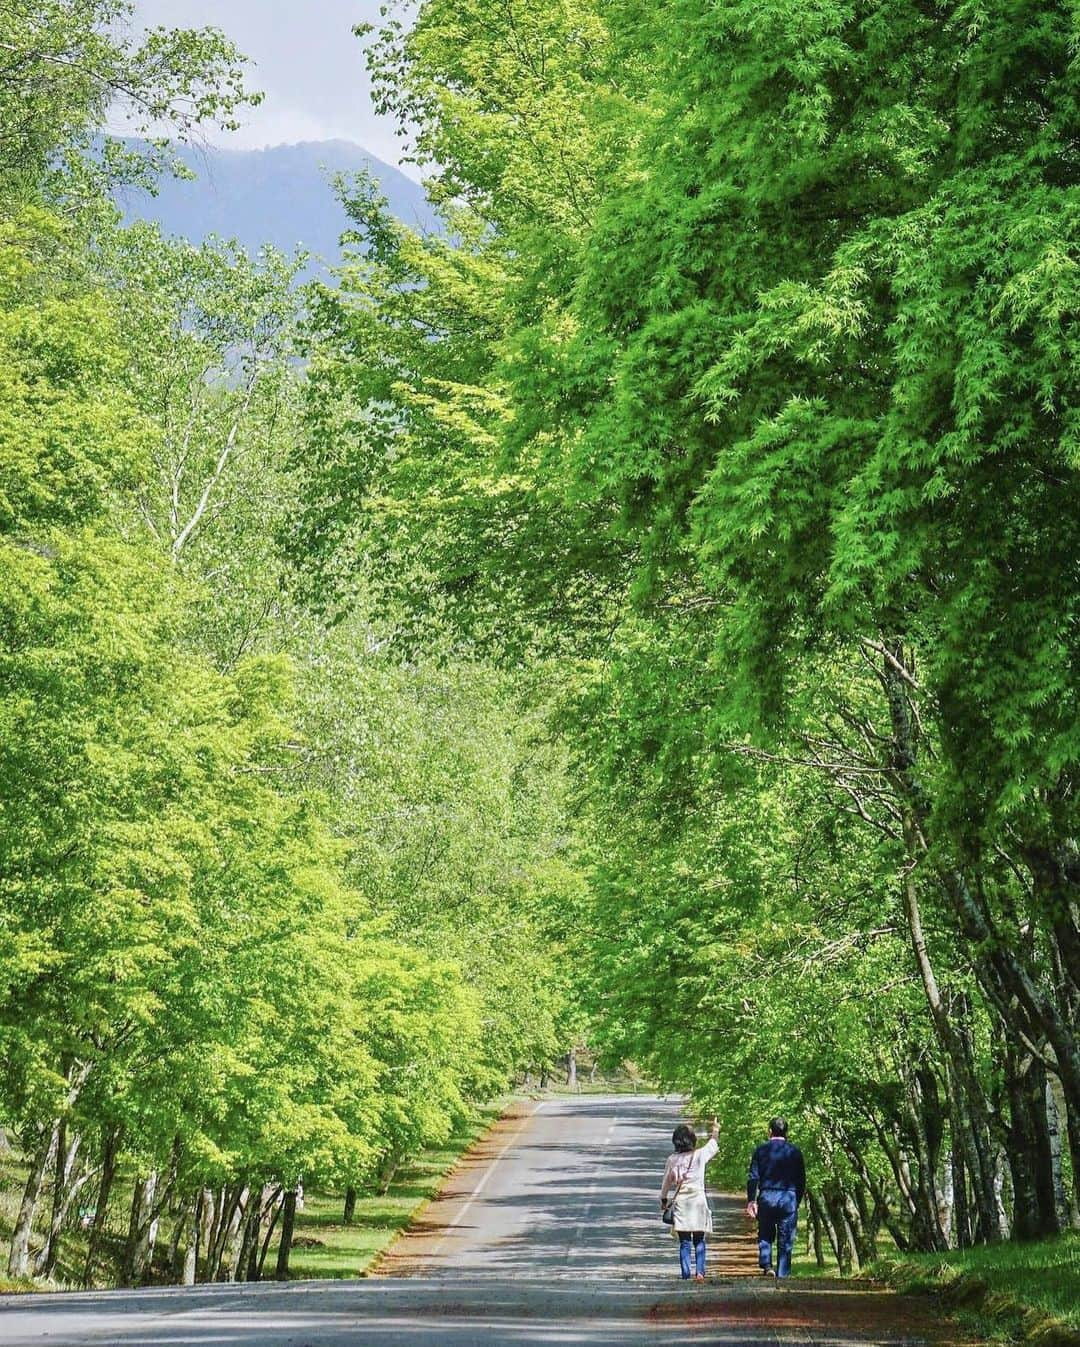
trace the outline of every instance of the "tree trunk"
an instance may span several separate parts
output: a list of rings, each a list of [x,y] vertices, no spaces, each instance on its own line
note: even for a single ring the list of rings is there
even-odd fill
[[[265,1246],[263,1247],[261,1257],[259,1240],[263,1222],[269,1218],[280,1191],[272,1185],[266,1183],[260,1190],[258,1197],[258,1205],[255,1213],[254,1236],[249,1251],[245,1273],[246,1280],[251,1283],[259,1280],[262,1264],[265,1257]]]
[[[571,1047],[568,1052],[567,1057],[567,1087],[571,1089],[576,1089],[578,1081],[576,1048]]]
[[[121,1284],[125,1286],[137,1286],[142,1280],[151,1261],[156,1241],[158,1220],[155,1205],[159,1174],[153,1169],[142,1179],[137,1178],[134,1185],[128,1232],[121,1271]]]
[[[93,1272],[107,1218],[108,1206],[115,1177],[122,1132],[119,1127],[108,1128],[104,1141],[100,1179],[94,1214],[88,1237],[87,1257],[83,1277],[83,1287],[90,1288],[93,1284]]]
[[[960,922],[962,933],[982,956],[972,962],[987,997],[998,1009],[1005,1031],[1015,1051],[1027,1051],[1027,1043],[1046,1041],[1051,1051],[1070,1118],[1080,1115],[1080,1044],[1072,1022],[1037,985],[1037,979],[1014,947],[1015,942],[1000,936],[981,890],[973,889],[964,875],[944,867],[940,872]],[[1080,1185],[1080,1127],[1069,1133],[1074,1182]]]
[[[203,1243],[204,1277],[207,1282],[213,1282],[221,1228],[226,1219],[227,1190],[223,1187],[206,1190],[210,1197],[206,1209],[206,1218],[207,1226],[205,1239]]]
[[[156,1200],[159,1178],[157,1171],[152,1171],[145,1184],[143,1196],[144,1218],[135,1247],[134,1273],[140,1283],[150,1268],[155,1250],[159,1221]]]
[[[871,1259],[875,1254],[877,1236],[883,1224],[892,1232],[894,1225],[882,1183],[872,1175],[863,1157],[861,1140],[848,1139],[843,1142],[843,1148],[858,1180],[854,1190],[864,1227],[867,1233]],[[872,1201],[872,1211],[868,1205]]]
[[[202,1226],[202,1210],[205,1193],[200,1189],[196,1193],[187,1210],[188,1234],[180,1276],[180,1283],[185,1286],[194,1286],[197,1280],[200,1235]]]
[[[282,1210],[281,1195],[281,1189],[277,1188],[271,1200],[272,1211],[267,1230],[262,1246],[255,1275],[250,1279],[254,1281],[261,1280],[271,1239]]]
[[[950,1153],[950,1163],[952,1175],[953,1208],[952,1233],[952,1244],[959,1249],[969,1248],[972,1243],[971,1213],[968,1198],[967,1177],[960,1147],[954,1144]]]
[[[998,1223],[1002,1238],[1006,1240],[1011,1238],[1011,1225],[1006,1208],[1004,1198],[1008,1167],[1006,1149],[1002,1146],[995,1151],[995,1179],[994,1183],[996,1204],[998,1213]]]
[[[209,1280],[218,1281],[222,1279],[228,1247],[235,1231],[238,1213],[246,1188],[241,1185],[222,1189],[218,1223],[213,1246],[209,1255],[210,1260],[207,1273]]]
[[[344,1200],[343,1223],[347,1225],[352,1224],[355,1216],[355,1211],[357,1200],[357,1191],[355,1187],[349,1187],[346,1191]]]
[[[817,1205],[812,1196],[808,1195],[808,1202],[810,1218],[809,1224],[811,1229],[812,1245],[816,1266],[820,1269],[825,1268],[825,1261],[821,1223]]]
[[[247,1279],[251,1258],[252,1249],[257,1246],[259,1232],[261,1225],[263,1189],[256,1191],[252,1190],[249,1197],[242,1227],[242,1239],[233,1264],[232,1273],[232,1281],[239,1282]]]
[[[918,1103],[917,1082],[909,1078],[906,1082],[902,1098],[910,1136],[915,1148],[915,1173],[911,1172],[910,1166],[905,1166],[905,1176],[914,1204],[912,1232],[917,1248],[927,1252],[943,1251],[948,1246],[939,1223],[940,1203],[937,1189],[936,1170],[922,1123],[922,1112]],[[836,1220],[830,1205],[830,1215]]]
[[[69,1131],[66,1124],[62,1122],[55,1155],[53,1200],[49,1233],[35,1265],[35,1275],[50,1278],[55,1269],[59,1254],[62,1235],[73,1203],[82,1189],[93,1175],[90,1170],[75,1179],[76,1165],[81,1143],[81,1135]]]
[[[295,1222],[297,1195],[296,1187],[285,1190],[282,1209],[282,1229],[275,1270],[275,1279],[279,1281],[288,1280],[289,1265]]]
[[[989,1002],[999,1011],[1005,1033],[1014,1052],[1026,1052],[1028,1043],[1046,1041],[1051,1047],[1070,1116],[1080,1113],[1080,1041],[1066,986],[1064,1008],[1045,990],[1032,956],[1009,931],[1002,935],[983,887],[983,876],[977,871],[969,874],[948,860],[947,853],[932,849],[928,832],[931,804],[916,771],[916,744],[905,676],[908,671],[902,642],[891,639],[881,672],[893,730],[893,774],[902,800],[905,841],[912,858],[926,858],[934,866],[960,932],[969,945],[969,962]],[[1073,872],[1079,868],[1050,849],[1029,846],[1026,855],[1037,901],[1059,929],[1050,929],[1072,987],[1080,986],[1080,932],[1072,912]],[[971,1165],[967,1147],[964,1161],[969,1165],[981,1236],[995,1238],[993,1231],[990,1164]],[[1075,1183],[1080,1184],[1080,1135],[1069,1134]]]
[[[842,1267],[841,1245],[828,1214],[824,1203],[814,1190],[807,1190],[807,1199],[816,1225],[824,1231],[829,1242],[831,1252],[838,1268]]]
[[[1071,1226],[1070,1212],[1063,1167],[1063,1132],[1057,1094],[1050,1078],[1050,1072],[1043,1071],[1045,1097],[1044,1104],[1049,1150],[1050,1183],[1053,1199],[1057,1231],[1063,1231]]]
[[[223,1259],[235,1216],[236,1208],[242,1189],[238,1186],[233,1188],[223,1187],[220,1192],[217,1209],[217,1218],[211,1242],[207,1250],[207,1281],[219,1281]]]
[[[953,1143],[960,1150],[966,1170],[973,1182],[978,1229],[981,1240],[992,1242],[999,1237],[993,1191],[993,1178],[986,1141],[986,1110],[979,1081],[968,1069],[965,1046],[942,996],[926,945],[914,874],[910,864],[905,870],[901,887],[910,940],[932,1020],[945,1060]],[[942,1241],[942,1247],[948,1247],[936,1213],[934,1222]],[[907,828],[909,845],[913,839]]]
[[[383,1160],[380,1166],[377,1183],[380,1194],[386,1195],[400,1164],[400,1156],[392,1153],[387,1155]]]
[[[905,1160],[894,1140],[886,1132],[877,1113],[871,1115],[871,1123],[877,1136],[882,1150],[890,1164],[898,1193],[905,1209],[909,1228],[904,1241],[907,1248],[911,1248],[912,1242],[910,1229],[917,1221],[917,1209],[910,1172]]]
[[[173,1283],[179,1284],[181,1280],[184,1260],[184,1235],[190,1228],[191,1200],[182,1199],[178,1209],[174,1208],[171,1214],[175,1215],[172,1233],[170,1237],[166,1262],[169,1276]]]
[[[1048,1073],[1048,1084],[1054,1093],[1059,1119],[1064,1119],[1064,1129],[1071,1156],[1080,1153],[1080,1119],[1071,1114],[1066,1103],[1059,1078],[1054,1073]],[[1073,1229],[1080,1229],[1080,1202],[1077,1197],[1080,1186],[1080,1177],[1077,1176],[1074,1162],[1074,1182],[1066,1187],[1066,1197],[1068,1216],[1068,1225]]]
[[[831,1184],[822,1190],[822,1199],[829,1216],[830,1223],[835,1233],[834,1248],[842,1275],[849,1275],[858,1269],[858,1258],[855,1239],[846,1215],[843,1194],[837,1186]]]
[[[967,1062],[967,1046],[951,1017],[950,1008],[944,1001],[925,939],[914,869],[922,853],[922,833],[928,806],[916,773],[917,754],[915,728],[902,673],[903,647],[897,642],[892,660],[885,659],[881,676],[889,709],[892,738],[890,767],[900,792],[903,835],[908,859],[902,875],[901,892],[911,945],[934,1028],[946,1060],[946,1082],[953,1121],[953,1146],[959,1146],[974,1189],[974,1201],[980,1238],[990,1243],[999,1238],[994,1200],[992,1171],[989,1161],[987,1110],[980,1083]]]
[[[223,1255],[223,1270],[228,1280],[237,1281],[242,1279],[235,1274],[239,1264],[240,1250],[242,1245],[244,1221],[247,1209],[252,1200],[250,1188],[245,1185],[240,1193],[231,1215]]]
[[[1012,1169],[1014,1202],[1013,1231],[1017,1239],[1033,1239],[1058,1232],[1059,1226],[1051,1163],[1051,1145],[1046,1113],[1046,1069],[1031,1057],[1021,1060],[1011,1051],[1007,1057],[1007,1086],[1010,1104],[1009,1158]]]
[[[29,1248],[34,1218],[46,1171],[51,1160],[58,1140],[59,1120],[43,1134],[33,1155],[11,1241],[8,1264],[8,1275],[15,1278],[26,1278],[29,1272]]]
[[[862,1201],[857,1201],[851,1190],[846,1190],[843,1195],[843,1209],[852,1237],[857,1259],[860,1267],[872,1262],[876,1254],[875,1233],[872,1223]]]
[[[218,1207],[216,1190],[208,1186],[203,1186],[199,1207],[199,1237],[198,1241],[199,1255],[203,1264],[203,1280],[208,1281],[212,1280],[210,1269],[210,1254],[217,1225],[217,1211]]]

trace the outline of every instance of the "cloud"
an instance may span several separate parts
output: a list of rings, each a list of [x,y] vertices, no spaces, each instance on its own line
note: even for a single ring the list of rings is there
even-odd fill
[[[134,0],[136,30],[157,25],[192,27],[211,25],[222,29],[253,62],[250,84],[264,93],[263,103],[243,113],[240,132],[208,134],[209,142],[240,149],[308,140],[339,139],[351,140],[386,162],[398,164],[403,151],[391,119],[378,116],[373,108],[361,41],[351,34],[354,24],[378,21],[381,0],[308,0],[302,4],[280,0]],[[403,167],[415,177],[415,168]]]
[[[282,100],[276,102],[250,115],[250,120],[236,132],[218,134],[212,142],[226,148],[243,149],[259,149],[279,144],[338,139],[352,140],[364,144],[357,136],[355,125],[347,128],[331,124],[302,108],[292,106]]]

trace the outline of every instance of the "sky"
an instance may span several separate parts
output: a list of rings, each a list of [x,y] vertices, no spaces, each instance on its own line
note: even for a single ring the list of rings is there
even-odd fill
[[[244,126],[236,133],[215,133],[207,137],[213,143],[244,149],[309,140],[342,139],[353,141],[387,163],[398,164],[402,151],[390,119],[379,118],[372,107],[361,41],[350,32],[355,23],[378,22],[381,0],[134,0],[136,26],[199,27],[209,25],[222,29],[254,64],[249,83],[264,93],[264,102],[257,108],[243,110]],[[404,170],[416,177],[416,170],[407,164]]]

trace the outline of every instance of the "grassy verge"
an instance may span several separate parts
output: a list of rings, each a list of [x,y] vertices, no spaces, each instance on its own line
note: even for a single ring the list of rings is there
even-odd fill
[[[424,1151],[416,1160],[398,1171],[385,1194],[359,1196],[353,1220],[348,1226],[342,1222],[342,1195],[305,1191],[304,1212],[298,1213],[293,1250],[290,1259],[290,1276],[295,1279],[360,1277],[408,1223],[419,1207],[433,1197],[463,1152],[499,1117],[505,1103],[493,1103],[480,1110],[476,1118],[459,1128],[441,1149]],[[269,1268],[274,1264],[272,1252],[267,1261]]]
[[[816,1259],[812,1253],[800,1252],[797,1247],[793,1253],[791,1270],[792,1276],[802,1278],[810,1277],[838,1279],[841,1275],[834,1260],[830,1258],[824,1267],[820,1268],[817,1264]]]
[[[298,1214],[295,1240],[289,1264],[292,1279],[353,1277],[363,1275],[409,1222],[415,1211],[438,1192],[442,1182],[466,1149],[499,1118],[508,1101],[504,1100],[485,1106],[474,1120],[459,1128],[442,1149],[425,1151],[413,1164],[400,1168],[385,1194],[358,1197],[353,1223],[347,1226],[342,1223],[342,1196],[306,1191],[303,1212]],[[518,1095],[540,1099],[559,1095],[640,1093],[649,1087],[631,1077],[621,1076],[611,1079],[602,1077],[593,1081],[580,1077],[577,1090],[569,1090],[557,1082],[544,1088],[519,1088]],[[268,1268],[273,1266],[275,1241],[267,1258]]]
[[[989,1339],[1038,1344],[1042,1347],[1080,1347],[1080,1234],[1074,1233],[1029,1244],[1007,1244],[934,1255],[894,1256],[883,1259],[870,1270],[901,1291],[930,1291],[941,1296],[952,1317]]]
[[[13,1279],[5,1275],[0,1275],[0,1295],[30,1292],[39,1289],[30,1279]]]
[[[433,1196],[464,1150],[500,1116],[506,1100],[481,1107],[474,1118],[460,1125],[443,1147],[422,1152],[411,1164],[399,1168],[385,1194],[359,1195],[352,1224],[343,1224],[343,1195],[306,1190],[304,1210],[298,1214],[290,1268],[292,1278],[335,1278],[360,1276],[408,1223],[417,1208]],[[66,1232],[60,1261],[54,1281],[13,1280],[0,1274],[0,1294],[73,1288],[80,1284],[86,1257],[87,1234],[81,1228]],[[26,1174],[25,1164],[15,1152],[0,1153],[0,1251],[6,1251]],[[130,1184],[126,1175],[117,1184],[105,1249],[119,1255],[130,1196]],[[273,1242],[267,1258],[267,1269],[273,1270],[277,1240]],[[107,1271],[99,1276],[99,1284],[109,1284]],[[168,1235],[166,1221],[158,1241]]]

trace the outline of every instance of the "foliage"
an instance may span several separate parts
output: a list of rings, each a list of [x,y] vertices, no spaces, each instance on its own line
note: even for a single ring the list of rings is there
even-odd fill
[[[1076,1220],[1080,1178],[1080,971],[1076,593],[1074,14],[1066,6],[762,1],[434,1],[366,36],[378,103],[410,130],[447,228],[425,237],[394,221],[369,180],[342,182],[352,253],[334,284],[296,291],[297,261],[117,230],[99,189],[121,163],[91,164],[108,86],[156,119],[229,121],[244,97],[235,51],[215,32],[115,36],[124,6],[92,1],[3,16],[0,107],[22,118],[0,161],[0,483],[4,856],[0,1121],[18,1130],[30,1163],[9,1271],[27,1273],[34,1220],[49,1226],[35,1269],[47,1274],[79,1188],[95,1184],[100,1234],[118,1161],[137,1170],[122,1276],[146,1275],[159,1217],[173,1222],[173,1276],[257,1276],[278,1211],[286,1267],[295,1183],[379,1184],[417,1147],[444,1141],[477,1099],[591,1039],[609,1059],[631,1058],[720,1119],[729,1182],[769,1113],[787,1112],[811,1162],[810,1216],[817,1247],[847,1271],[871,1260],[884,1233],[904,1252],[1053,1234]]]
[[[433,593],[460,639],[508,667],[549,657],[592,863],[583,926],[587,995],[609,1054],[630,1054],[724,1120],[729,1174],[768,1111],[790,1112],[816,1167],[812,1221],[844,1268],[871,1256],[881,1228],[901,1247],[935,1248],[1057,1230],[1076,1216],[1080,1095],[1075,702],[1076,517],[1071,384],[1075,83],[1073,15],[1065,6],[738,3],[449,5],[427,0],[408,29],[391,19],[371,51],[384,103],[409,124],[452,227],[435,241],[390,226],[370,196],[349,198],[370,252],[316,308],[311,410],[317,454],[305,487],[307,526],[337,575],[355,559],[365,578],[389,573],[412,640]]]
[[[8,0],[0,9],[0,121],[6,129],[0,154],[0,199],[5,215],[14,203],[37,199],[44,185],[61,186],[88,207],[86,192],[103,181],[136,177],[148,182],[153,169],[173,162],[163,128],[185,140],[206,122],[233,127],[240,107],[258,100],[244,89],[242,61],[234,46],[217,29],[152,29],[138,42],[127,35],[135,8],[128,0]],[[152,132],[155,138],[148,163],[127,151],[119,140],[92,140],[109,113],[125,115],[135,133]],[[96,164],[85,158],[89,149]]]
[[[404,663],[373,593],[350,581],[348,623],[332,627],[280,544],[295,533],[303,369],[297,360],[302,304],[295,261],[215,241],[198,248],[139,226],[123,231],[101,189],[119,173],[151,173],[96,137],[105,111],[122,95],[143,119],[186,133],[211,119],[227,124],[245,98],[234,48],[215,31],[123,35],[127,4],[7,7],[0,19],[0,110],[15,129],[0,157],[0,808],[0,1043],[0,1124],[26,1161],[7,1263],[12,1280],[54,1276],[77,1218],[86,1233],[83,1280],[258,1278],[276,1232],[278,1276],[287,1271],[297,1184],[377,1188],[414,1152],[445,1141],[521,1071],[548,1065],[580,1032],[547,908],[574,883],[563,830],[564,757],[547,746],[510,680],[463,658]],[[121,1184],[130,1195],[124,1238],[112,1236],[110,1210]]]
[[[1006,1337],[1012,1341],[1069,1341],[1067,1334],[1080,1331],[1080,1238],[1073,1232],[1049,1240],[989,1249],[975,1249],[934,1256],[921,1255],[882,1261],[875,1270],[891,1284],[905,1290],[919,1290],[941,1295],[954,1317],[971,1324],[982,1335],[993,1338]]]

